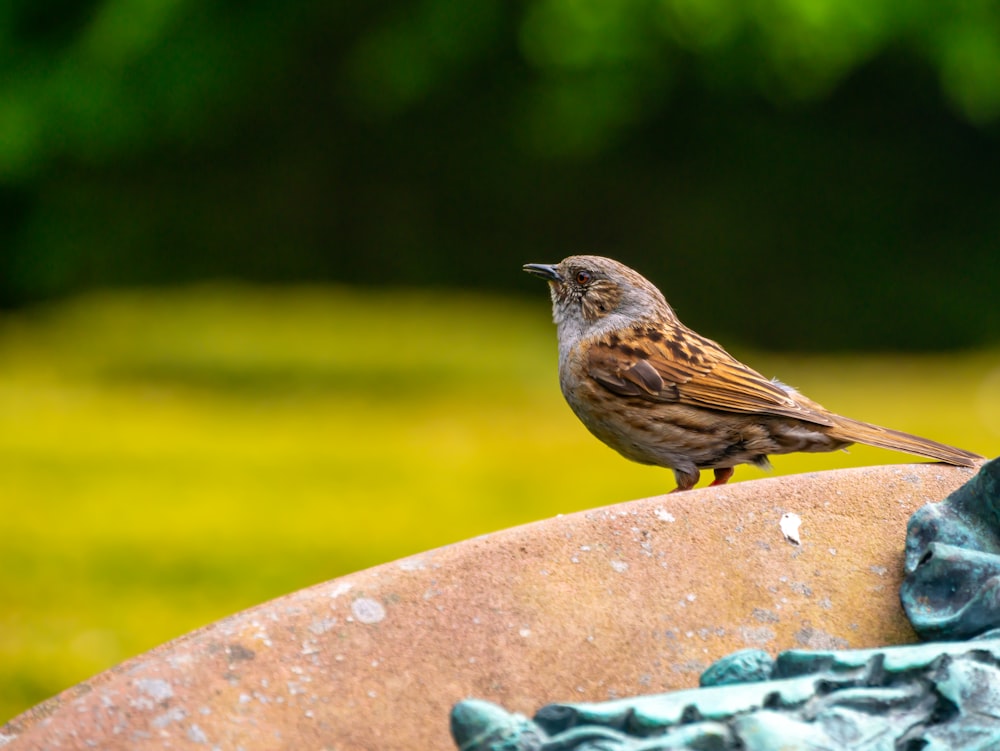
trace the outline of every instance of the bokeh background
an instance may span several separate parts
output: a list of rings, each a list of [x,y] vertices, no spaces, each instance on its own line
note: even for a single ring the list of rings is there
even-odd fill
[[[555,345],[545,287],[519,267],[584,251],[616,256],[656,281],[687,323],[837,411],[995,455],[1000,449],[1000,6],[989,0],[945,4],[914,0],[388,0],[359,3],[254,0],[8,0],[0,15],[0,721],[108,666],[223,615],[318,581],[480,533],[561,513],[663,492],[674,486],[670,472],[629,464],[591,438],[562,404],[555,377]],[[778,457],[777,473],[909,460],[862,446],[848,454]],[[745,467],[736,480],[762,476]]]

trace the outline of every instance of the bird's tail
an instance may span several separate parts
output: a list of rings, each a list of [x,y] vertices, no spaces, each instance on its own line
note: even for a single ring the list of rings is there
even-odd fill
[[[955,466],[975,467],[985,458],[971,452],[907,433],[839,416],[834,416],[835,424],[826,432],[832,437],[855,443],[859,443],[887,449],[900,451],[944,462]]]

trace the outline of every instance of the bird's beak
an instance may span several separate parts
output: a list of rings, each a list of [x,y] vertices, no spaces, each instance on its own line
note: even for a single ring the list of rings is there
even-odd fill
[[[563,282],[564,278],[559,272],[555,264],[525,264],[522,269],[531,274],[542,278],[551,282]]]

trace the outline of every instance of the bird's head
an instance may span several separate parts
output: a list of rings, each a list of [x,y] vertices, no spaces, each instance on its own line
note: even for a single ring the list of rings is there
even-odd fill
[[[674,319],[674,314],[658,289],[640,274],[623,264],[605,257],[580,255],[566,258],[557,264],[526,264],[522,269],[548,281],[553,304],[553,318],[560,331],[560,339],[565,335],[575,339],[624,328],[640,322],[659,323]]]

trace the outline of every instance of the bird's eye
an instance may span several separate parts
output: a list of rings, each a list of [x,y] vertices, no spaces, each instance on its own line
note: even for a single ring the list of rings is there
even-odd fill
[[[592,277],[591,273],[585,270],[577,271],[576,278],[576,282],[580,285],[586,285],[591,281]]]

